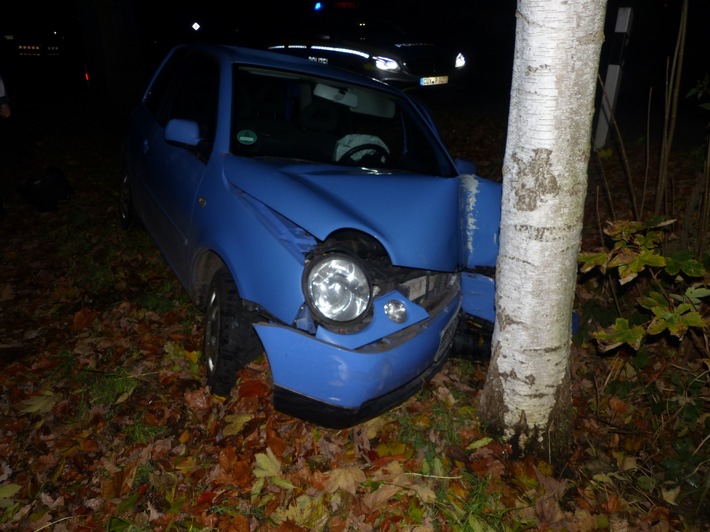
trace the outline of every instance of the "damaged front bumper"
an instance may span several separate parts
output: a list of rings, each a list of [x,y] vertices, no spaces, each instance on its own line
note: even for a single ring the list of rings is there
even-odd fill
[[[374,303],[372,320],[364,330],[352,335],[341,335],[321,330],[314,336],[287,326],[271,323],[255,324],[255,328],[266,351],[274,380],[274,402],[277,410],[330,428],[344,428],[370,419],[400,404],[416,392],[439,370],[446,360],[453,342],[462,301],[461,290],[455,290],[431,314],[396,291],[377,297]],[[407,307],[407,320],[396,325],[385,313],[385,305],[394,299]]]

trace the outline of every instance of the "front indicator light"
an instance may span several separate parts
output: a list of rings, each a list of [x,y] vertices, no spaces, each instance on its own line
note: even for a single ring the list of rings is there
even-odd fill
[[[459,53],[456,57],[455,62],[455,68],[458,69],[463,68],[466,64],[466,60],[463,54]]]
[[[391,300],[384,304],[384,311],[387,317],[394,322],[400,324],[406,321],[408,316],[406,307],[401,301],[395,300]]]
[[[318,316],[327,320],[341,323],[352,321],[364,315],[369,308],[371,300],[371,285],[363,267],[353,258],[344,254],[334,253],[322,257],[314,261],[306,271],[305,288],[309,304]]]

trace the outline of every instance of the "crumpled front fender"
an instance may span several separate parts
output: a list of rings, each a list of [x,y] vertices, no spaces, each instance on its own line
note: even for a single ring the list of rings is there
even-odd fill
[[[502,189],[501,184],[471,175],[459,175],[460,189],[459,194],[460,202],[459,209],[461,217],[461,248],[460,264],[466,268],[485,267],[492,267],[496,265],[499,246],[499,235],[501,215],[501,199]]]

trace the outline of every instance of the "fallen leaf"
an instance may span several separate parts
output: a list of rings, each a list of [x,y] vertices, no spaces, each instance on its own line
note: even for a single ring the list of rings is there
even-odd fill
[[[90,309],[86,308],[82,308],[74,314],[73,318],[72,327],[72,332],[78,332],[88,327],[97,317],[97,313]]]
[[[243,382],[239,385],[238,392],[239,397],[244,397],[261,396],[266,393],[266,385],[264,382],[256,380],[251,380]]]
[[[21,485],[9,483],[0,485],[0,498],[9,498],[13,496],[21,489]]]
[[[270,448],[266,448],[266,453],[257,453],[255,456],[256,462],[256,466],[254,470],[254,475],[259,478],[272,477],[278,476],[280,474],[281,464],[272,452]]]
[[[185,400],[189,408],[196,412],[204,412],[210,408],[211,401],[211,397],[208,391],[204,388],[200,388],[195,390],[185,392],[184,395]]]
[[[332,470],[328,476],[325,485],[325,490],[329,493],[333,493],[340,489],[354,495],[361,484],[367,480],[365,473],[360,468],[354,467],[338,468]]]
[[[249,414],[244,413],[240,414],[233,414],[225,416],[226,425],[223,430],[223,434],[226,436],[231,436],[239,434],[247,423],[254,417]]]
[[[103,481],[101,489],[103,497],[108,500],[125,497],[130,492],[137,469],[137,462],[129,464],[123,469],[115,473]]]
[[[383,443],[379,444],[376,448],[377,455],[380,457],[403,457],[407,459],[412,457],[414,453],[414,449],[405,443],[400,441],[395,441],[393,442]]]
[[[41,415],[46,414],[53,409],[58,400],[58,396],[51,391],[45,390],[40,395],[34,396],[21,402],[19,412],[31,414],[39,414]]]
[[[0,286],[0,302],[10,301],[15,298],[15,292],[12,285],[7,283]]]
[[[680,492],[680,486],[677,486],[669,490],[662,488],[661,491],[663,499],[670,504],[677,505],[676,500]]]
[[[378,489],[373,492],[365,494],[362,498],[362,505],[365,512],[369,514],[381,509],[385,507],[390,499],[403,489],[398,486],[390,484],[382,484]]]
[[[488,437],[484,437],[473,442],[468,446],[465,448],[468,450],[473,450],[478,449],[482,447],[484,447],[489,444],[493,441],[493,438]]]
[[[432,489],[427,486],[420,484],[412,484],[409,489],[413,490],[417,495],[422,503],[426,504],[433,503],[436,499],[436,493]]]

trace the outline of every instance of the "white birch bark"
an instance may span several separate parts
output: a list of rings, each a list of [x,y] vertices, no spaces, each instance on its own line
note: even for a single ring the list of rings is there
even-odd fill
[[[571,436],[571,410],[569,372],[572,308],[586,188],[596,79],[603,34],[606,0],[518,0],[516,38],[507,142],[503,170],[502,218],[497,273],[496,318],[493,340],[493,354],[480,405],[481,418],[491,431],[512,442],[518,451],[530,450],[544,456],[565,451],[565,440]]]

